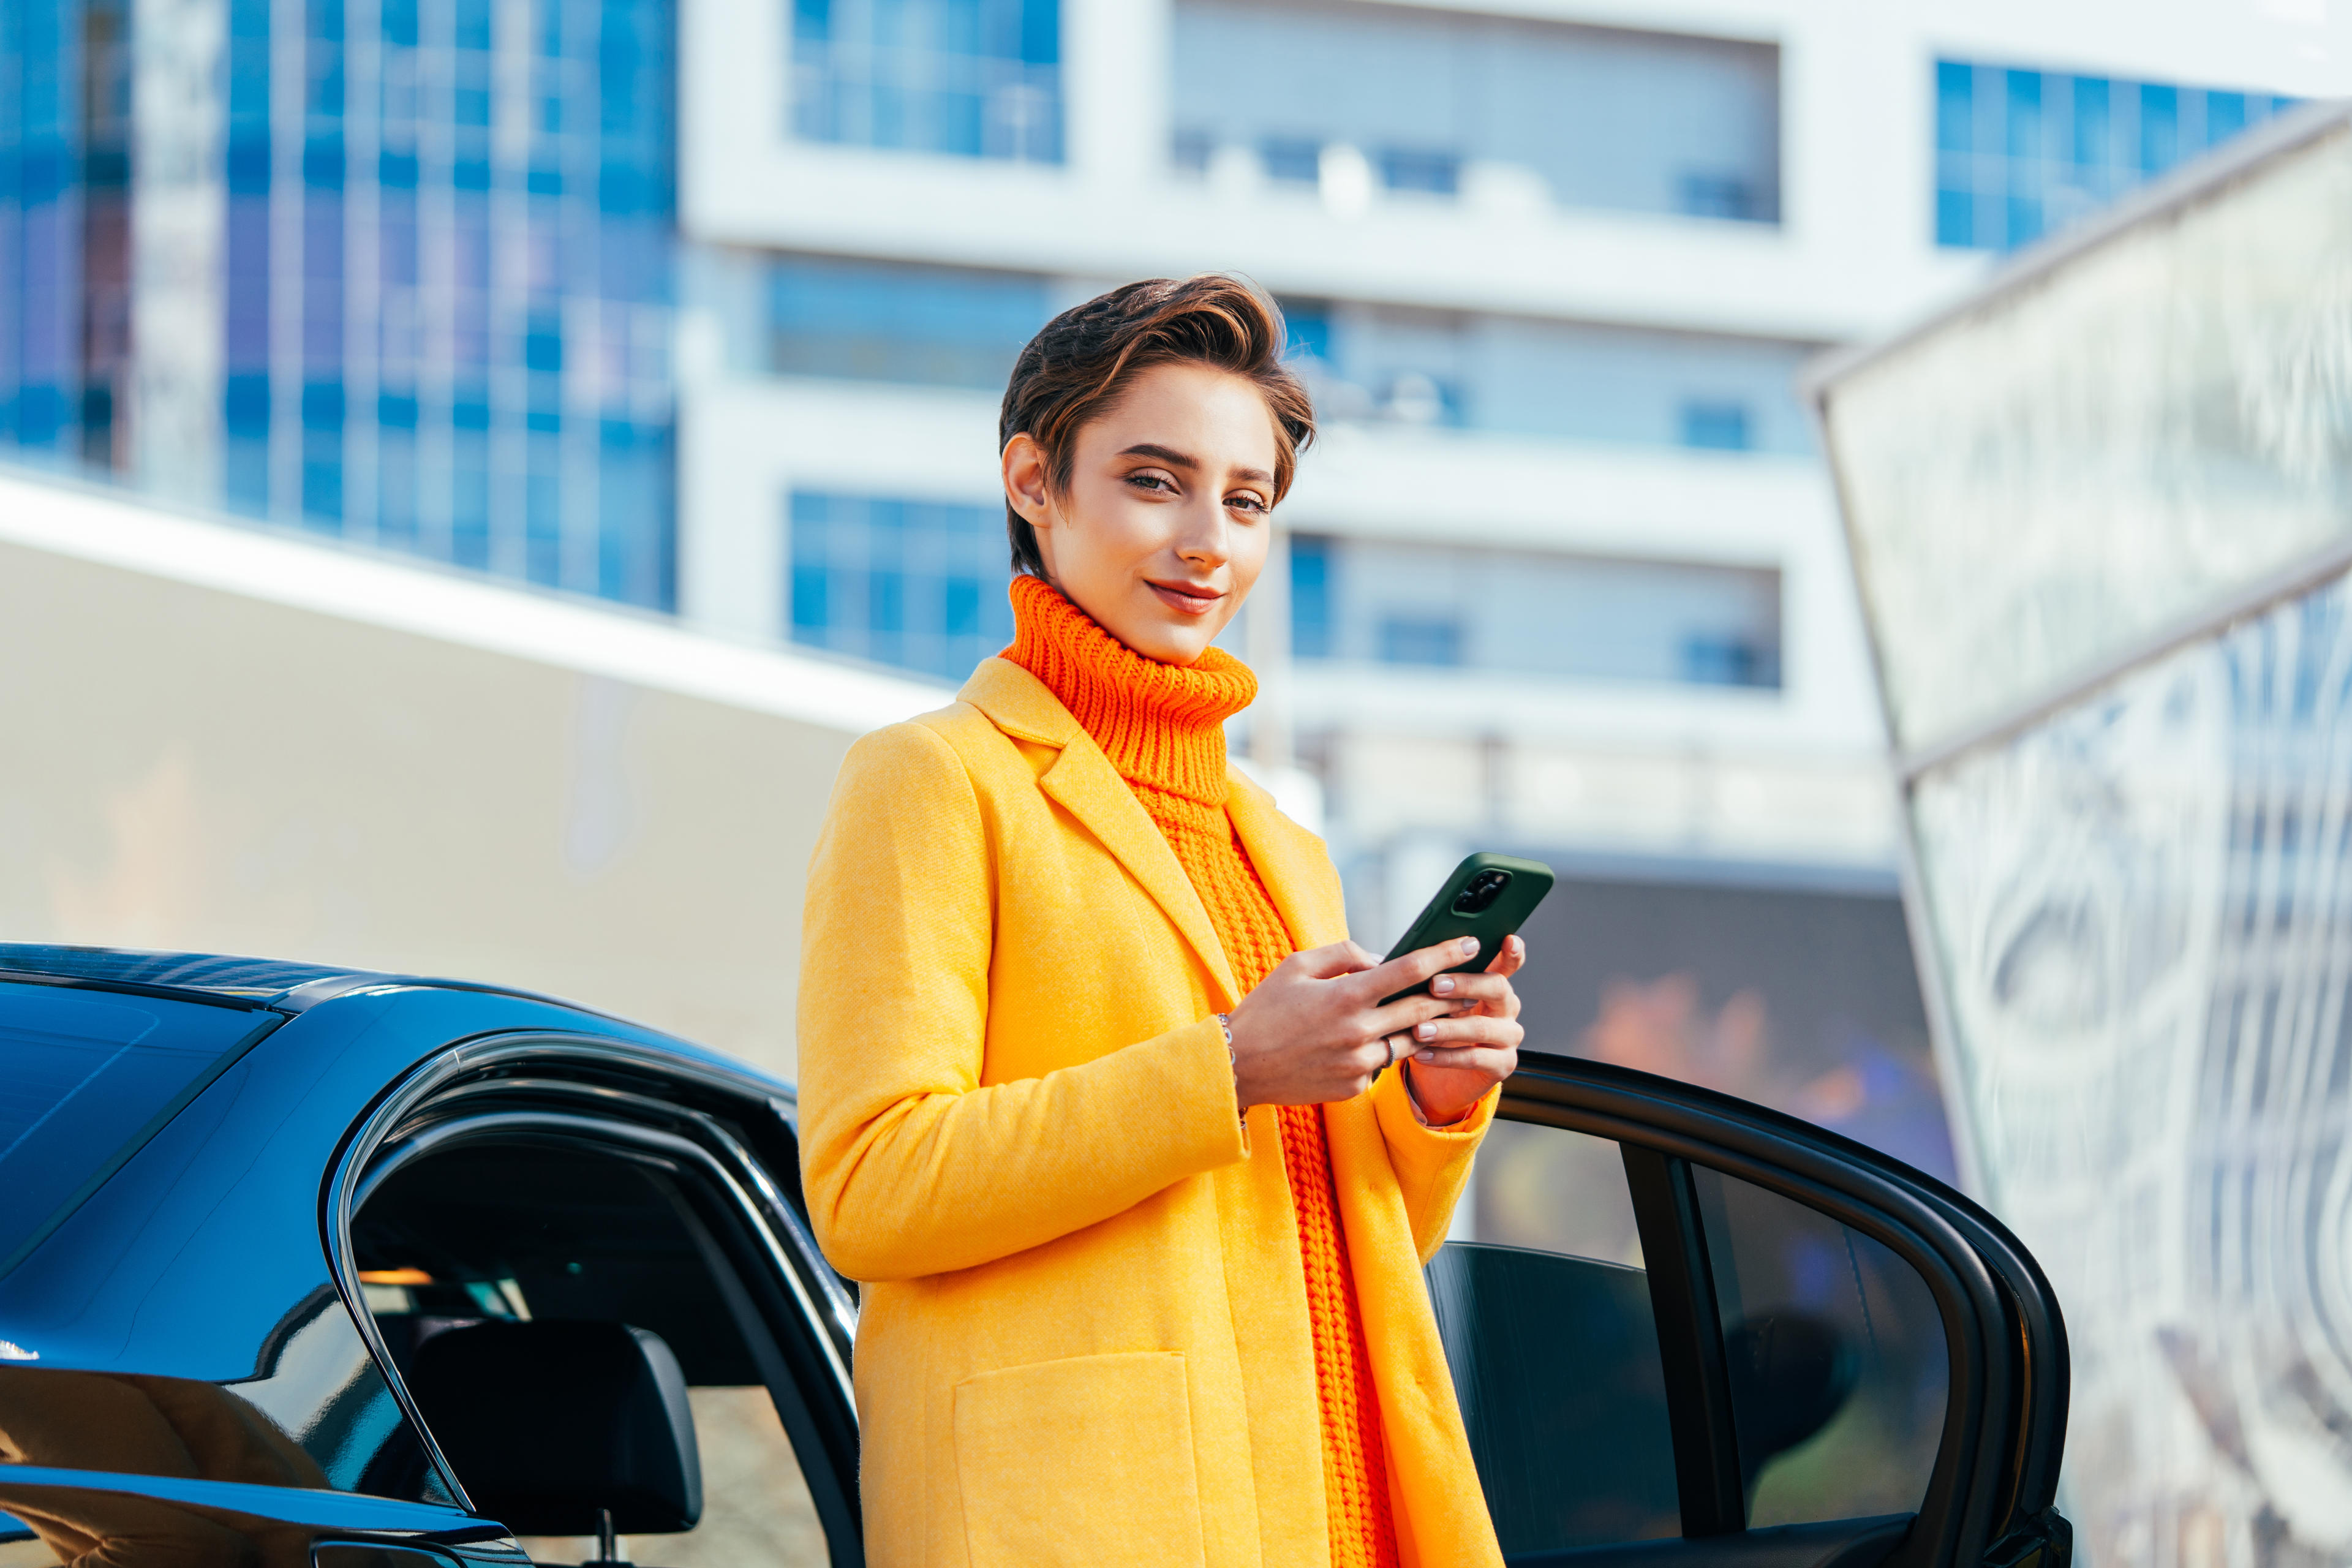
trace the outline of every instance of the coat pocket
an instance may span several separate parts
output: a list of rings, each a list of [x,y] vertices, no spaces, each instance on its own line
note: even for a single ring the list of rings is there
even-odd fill
[[[1195,1565],[1205,1561],[1184,1359],[1179,1352],[1151,1352],[1076,1357],[975,1374],[955,1387],[955,1446],[965,1532],[971,1568],[1046,1568],[1050,1565]]]

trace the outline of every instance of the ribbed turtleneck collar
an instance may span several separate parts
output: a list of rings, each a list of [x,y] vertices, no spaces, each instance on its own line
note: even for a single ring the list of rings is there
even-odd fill
[[[1214,806],[1222,806],[1227,793],[1223,721],[1247,706],[1256,694],[1256,679],[1245,664],[1213,646],[1190,667],[1150,659],[1125,646],[1044,580],[1025,574],[1014,577],[1011,589],[1017,635],[1003,656],[1037,677],[1076,718],[1124,779]]]

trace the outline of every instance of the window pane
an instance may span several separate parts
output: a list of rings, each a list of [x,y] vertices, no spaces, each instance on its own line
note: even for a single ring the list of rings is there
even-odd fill
[[[2286,105],[2254,95],[1939,60],[1937,64],[1936,139],[1939,191],[1935,222],[1939,245],[2013,248],[2082,216],[2112,196]],[[1972,216],[1969,209],[1979,199],[1989,205]]]
[[[792,49],[793,132],[805,140],[1017,161],[1060,163],[1062,155],[1058,0],[797,0]]]
[[[741,1323],[727,1301],[685,1186],[632,1163],[581,1148],[471,1146],[414,1163],[388,1177],[353,1222],[352,1243],[367,1301],[394,1360],[405,1374],[429,1340],[479,1322],[549,1320],[627,1323],[657,1335],[677,1356],[687,1384],[701,1469],[703,1513],[691,1531],[639,1537],[624,1555],[680,1568],[817,1568],[830,1561],[814,1504]],[[522,1542],[537,1563],[579,1563],[596,1556],[593,1540],[539,1536]],[[528,1430],[530,1411],[514,1412],[519,1429]]]
[[[1693,1167],[1726,1347],[1750,1527],[1884,1515],[1916,1510],[1937,1454],[1948,1392],[1948,1366],[1942,1319],[1918,1274],[1883,1246],[1818,1212],[1738,1179]]]
[[[1780,576],[1777,571],[1574,556],[1563,553],[1449,548],[1301,535],[1294,549],[1294,647],[1299,657],[1359,663],[1474,668],[1542,678],[1730,685],[1770,689],[1780,686]]]
[[[1512,1554],[1674,1535],[1681,1528],[1672,1448],[1654,1319],[1618,1147],[1612,1142],[1553,1128],[1498,1121],[1481,1148],[1473,1185],[1457,1215],[1457,1235],[1430,1265],[1428,1280],[1480,1477],[1504,1551]]]
[[[1001,509],[800,490],[792,497],[789,518],[789,634],[797,642],[959,681],[1011,640],[1010,570]]]
[[[784,256],[770,268],[771,364],[779,374],[1001,389],[1020,351],[1049,316],[1044,280],[1024,274]]]
[[[1773,45],[1381,5],[1184,0],[1173,7],[1173,121],[1214,145],[1259,150],[1272,179],[1313,181],[1320,147],[1339,142],[1366,152],[1387,191],[1454,195],[1465,163],[1511,166],[1561,205],[1658,213],[1689,212],[1763,223],[1780,221],[1780,55]],[[1286,61],[1277,91],[1236,61]]]
[[[0,984],[0,1052],[7,1069],[0,1079],[0,1260],[11,1257],[86,1181],[134,1152],[183,1096],[207,1080],[211,1070],[267,1016],[235,1009],[126,994],[100,995],[36,984]]]

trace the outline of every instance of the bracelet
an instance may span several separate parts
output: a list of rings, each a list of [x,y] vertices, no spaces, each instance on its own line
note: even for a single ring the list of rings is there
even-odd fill
[[[1234,1041],[1229,1014],[1219,1013],[1213,1016],[1223,1032],[1234,1077],[1236,1092],[1237,1115],[1245,1122],[1246,1117],[1246,1108],[1239,1107],[1238,1095],[1238,1062],[1234,1045]]]

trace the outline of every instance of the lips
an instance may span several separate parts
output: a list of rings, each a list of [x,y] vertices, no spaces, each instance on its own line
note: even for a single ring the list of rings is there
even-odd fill
[[[1154,582],[1148,584],[1165,604],[1181,614],[1191,616],[1205,615],[1216,606],[1225,595],[1221,592],[1190,584],[1165,584]]]

